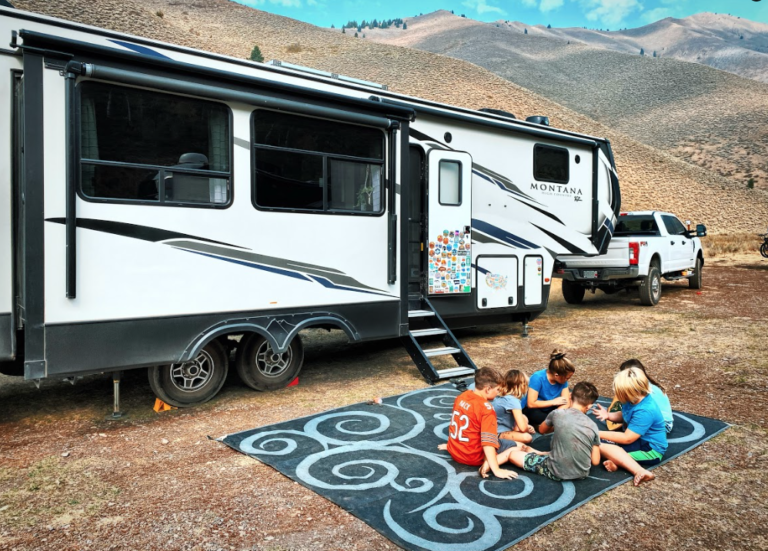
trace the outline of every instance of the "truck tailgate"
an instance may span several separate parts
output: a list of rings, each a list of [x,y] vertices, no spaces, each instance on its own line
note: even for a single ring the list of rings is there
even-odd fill
[[[605,255],[591,256],[559,256],[558,260],[562,262],[569,268],[578,268],[582,267],[589,268],[620,268],[629,266],[628,238],[620,238],[614,237],[609,244],[608,250]]]

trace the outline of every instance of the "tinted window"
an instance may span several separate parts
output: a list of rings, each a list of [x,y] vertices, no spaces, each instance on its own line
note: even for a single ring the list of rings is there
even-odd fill
[[[270,111],[258,110],[252,116],[254,144],[255,185],[253,190],[257,207],[308,211],[365,212],[383,213],[383,186],[384,134],[379,130],[361,126]]]
[[[681,235],[685,233],[686,229],[680,221],[676,218],[672,216],[662,216],[667,232],[671,235]]]
[[[625,215],[619,217],[614,235],[618,236],[625,235],[658,235],[658,227],[654,218],[652,215]]]
[[[569,180],[569,154],[568,149],[559,147],[538,144],[534,146],[534,178],[538,181],[544,181],[558,183],[567,183]]]
[[[218,103],[94,82],[85,82],[79,86],[80,100],[80,125],[81,191],[86,197],[124,201],[139,201],[175,204],[183,203],[221,205],[229,203],[230,187],[230,125],[228,108]]]
[[[439,166],[439,203],[445,205],[461,205],[461,163],[454,161],[440,161]]]

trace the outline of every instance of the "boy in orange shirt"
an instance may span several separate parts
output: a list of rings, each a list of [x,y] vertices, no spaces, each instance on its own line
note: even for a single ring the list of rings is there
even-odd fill
[[[497,434],[497,420],[495,412],[490,402],[496,397],[499,387],[503,381],[502,377],[496,370],[485,367],[479,369],[475,375],[475,388],[464,392],[455,399],[447,446],[441,445],[438,449],[446,449],[455,461],[467,465],[480,467],[479,472],[483,478],[487,478],[489,472],[502,479],[512,479],[518,477],[514,471],[502,469],[498,466],[508,461],[510,453],[516,446],[515,442],[510,440],[499,440]]]

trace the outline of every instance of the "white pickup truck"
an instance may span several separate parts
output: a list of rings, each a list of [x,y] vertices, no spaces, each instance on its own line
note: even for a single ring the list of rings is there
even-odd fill
[[[662,290],[661,279],[671,280],[688,279],[690,289],[700,289],[702,285],[702,271],[704,260],[700,238],[706,235],[706,226],[698,224],[695,231],[688,230],[673,214],[655,211],[638,211],[621,213],[607,252],[598,256],[559,256],[555,268],[555,275],[562,278],[562,292],[567,303],[574,304],[582,303],[587,288],[593,292],[598,289],[610,294],[629,287],[639,287],[640,302],[644,305],[653,306],[659,302]]]

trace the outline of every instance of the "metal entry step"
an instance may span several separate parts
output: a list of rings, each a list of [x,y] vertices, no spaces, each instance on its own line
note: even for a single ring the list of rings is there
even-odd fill
[[[408,300],[409,304],[417,307],[408,311],[409,325],[408,335],[400,338],[403,344],[422,374],[428,382],[433,383],[442,380],[473,374],[477,369],[474,363],[427,298],[420,295],[409,295]],[[453,367],[437,369],[429,358],[451,356],[458,366]],[[438,339],[443,346],[434,348],[425,347],[425,342],[420,340],[429,337],[434,337],[427,343],[433,347]]]

